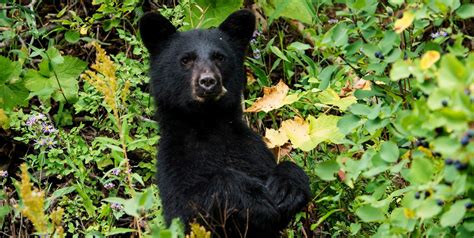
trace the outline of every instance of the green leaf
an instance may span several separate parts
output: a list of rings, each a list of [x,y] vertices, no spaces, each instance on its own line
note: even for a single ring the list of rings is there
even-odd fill
[[[461,222],[466,212],[465,204],[470,200],[467,199],[458,201],[451,206],[450,209],[441,216],[440,221],[441,226],[445,227],[450,226],[454,226]]]
[[[351,111],[354,115],[365,116],[369,115],[371,112],[371,108],[368,106],[364,104],[355,104],[350,107],[350,113]]]
[[[357,116],[350,114],[346,114],[339,120],[337,125],[341,132],[342,133],[345,135],[349,134],[350,133],[361,124],[361,119]]]
[[[331,181],[336,179],[334,175],[339,170],[339,166],[337,162],[334,160],[327,160],[329,161],[324,161],[320,163],[316,164],[315,169],[315,174],[320,178],[325,181]]]
[[[357,99],[353,96],[349,96],[342,98],[340,98],[338,94],[337,94],[333,89],[329,88],[319,93],[318,98],[323,104],[327,104],[336,106],[343,111],[344,111],[351,105],[357,102]]]
[[[313,16],[311,8],[311,2],[306,0],[268,0],[263,2],[263,6],[265,13],[273,19],[280,17],[284,17],[292,19],[298,20],[304,23],[311,24],[312,22],[312,16]]]
[[[411,74],[409,69],[409,65],[406,61],[400,60],[394,63],[390,71],[390,79],[393,81],[397,81],[401,79],[408,78]]]
[[[272,47],[270,48],[272,52],[280,58],[287,62],[291,62],[288,59],[283,53],[280,49],[274,46],[270,46]]]
[[[222,22],[232,13],[240,8],[243,4],[243,0],[196,0],[195,3],[197,6],[192,6],[190,11],[186,10],[185,13],[186,14],[185,21],[190,24],[189,29],[198,27],[203,28],[207,28],[217,26]],[[185,27],[186,31],[188,28]]]
[[[460,90],[464,89],[468,76],[468,71],[462,63],[454,55],[451,54],[443,56],[441,61],[440,66],[439,72],[437,77],[439,86],[442,89],[460,89]]]
[[[399,151],[398,146],[394,143],[390,141],[385,141],[381,146],[380,153],[379,151],[380,155],[381,159],[382,159],[388,162],[395,162],[398,160],[399,156]]]
[[[356,214],[362,221],[367,222],[374,222],[381,221],[385,220],[385,216],[383,210],[380,208],[376,208],[370,205],[364,205],[356,210]]]
[[[113,228],[104,235],[106,236],[111,236],[120,234],[124,234],[133,232],[137,232],[136,231],[135,229],[125,228]]]
[[[471,4],[464,4],[456,10],[456,15],[463,19],[466,19],[474,17],[474,4],[470,3]]]
[[[334,46],[343,46],[347,45],[349,35],[347,25],[344,23],[338,23],[333,29],[332,27],[331,36],[332,42],[330,42],[334,44]]]
[[[424,200],[422,204],[416,209],[416,215],[420,218],[424,219],[428,219],[433,217],[440,213],[442,210],[442,206],[441,208],[438,204],[437,206],[436,200],[432,199],[426,199],[428,200]]]
[[[313,116],[308,117],[310,122],[309,131],[311,139],[315,146],[320,143],[324,141],[329,141],[335,143],[341,142],[344,137],[337,126],[337,124],[340,118],[339,116],[321,114],[316,120]]]
[[[37,71],[29,69],[25,75],[25,85],[31,92],[31,94],[47,98],[52,97],[57,101],[64,102],[64,95],[69,100],[74,100],[77,96],[79,87],[78,84],[78,78],[85,68],[87,63],[77,58],[69,56],[64,56],[63,63],[53,66],[52,72],[48,78],[42,75]]]
[[[28,97],[28,90],[24,87],[22,82],[18,82],[14,84],[0,84],[0,108],[2,108],[6,110],[10,110],[17,106],[21,106],[25,105],[27,97]]]
[[[70,30],[65,33],[65,38],[68,42],[73,44],[78,42],[80,38],[80,33],[78,31]]]
[[[434,167],[431,161],[427,159],[423,158],[415,158],[412,163],[409,173],[411,183],[412,182],[418,184],[423,184],[428,182],[432,179],[434,172]]]
[[[19,62],[13,61],[3,56],[0,56],[0,65],[2,68],[2,70],[0,70],[0,84],[10,82],[8,81],[16,80],[18,79],[21,71],[21,66]]]

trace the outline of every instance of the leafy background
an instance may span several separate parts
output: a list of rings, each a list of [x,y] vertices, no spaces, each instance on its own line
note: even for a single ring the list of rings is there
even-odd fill
[[[246,119],[254,130],[260,133],[280,160],[291,160],[302,166],[310,177],[313,197],[307,208],[296,216],[283,235],[289,237],[474,237],[474,53],[474,4],[466,0],[386,0],[262,0],[254,1],[228,0],[139,1],[95,0],[88,1],[1,1],[0,6],[0,202],[0,224],[2,236],[49,235],[55,237],[101,237],[122,235],[140,237],[184,237],[182,226],[177,220],[167,228],[163,221],[158,190],[154,184],[156,145],[161,131],[153,119],[154,107],[149,91],[147,72],[148,56],[137,31],[137,21],[147,10],[160,11],[182,30],[216,26],[231,12],[242,7],[251,8],[257,13],[259,24],[246,59],[248,84],[245,93]],[[194,224],[188,237],[210,237],[203,227]]]

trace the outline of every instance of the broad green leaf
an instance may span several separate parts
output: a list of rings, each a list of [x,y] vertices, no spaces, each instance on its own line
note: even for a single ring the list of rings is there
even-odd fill
[[[18,82],[14,84],[1,84],[0,82],[0,108],[2,108],[6,110],[10,110],[17,106],[20,106],[25,105],[27,97],[28,97],[28,90],[24,87],[22,82]]]
[[[288,58],[287,58],[279,48],[274,46],[270,46],[272,47],[270,48],[272,52],[280,58],[287,62],[289,62]]]
[[[16,61],[12,61],[4,56],[0,56],[0,65],[2,68],[2,70],[0,70],[0,85],[3,83],[8,83],[8,82],[13,80],[17,80],[19,76],[21,71],[21,67],[20,63]]]
[[[440,221],[441,226],[445,227],[450,226],[454,226],[458,224],[463,218],[466,211],[465,205],[468,201],[468,199],[464,199],[466,200],[460,200],[455,202],[450,208],[450,209],[441,216]]]
[[[390,141],[386,141],[382,143],[380,151],[380,158],[388,162],[392,163],[397,161],[399,157],[399,151],[398,146],[394,143]]]
[[[464,4],[456,10],[456,15],[463,19],[466,19],[474,17],[474,4],[470,3],[471,4]]]
[[[365,116],[369,115],[371,112],[371,108],[368,106],[364,104],[352,104],[350,108],[350,113],[351,111],[354,115]]]
[[[185,21],[190,24],[189,27],[194,28],[198,27],[201,28],[207,28],[217,26],[221,23],[232,13],[240,8],[243,4],[243,0],[195,0],[196,6],[192,6],[190,11],[187,10],[183,12],[187,15],[186,16]],[[185,27],[185,30],[189,29]]]
[[[25,75],[25,86],[31,91],[31,95],[35,95],[47,98],[52,96],[57,101],[64,101],[64,95],[69,100],[76,99],[79,87],[78,84],[78,78],[85,68],[87,64],[83,61],[77,58],[69,56],[64,56],[63,63],[53,66],[54,73],[51,73],[48,78],[42,75],[37,71],[29,69]]]
[[[336,179],[334,175],[335,173],[339,171],[339,167],[338,163],[334,160],[329,160],[316,164],[315,169],[315,174],[320,178],[325,181],[331,181]]]
[[[280,17],[284,17],[292,19],[298,20],[304,23],[311,24],[312,22],[312,16],[313,16],[311,8],[311,1],[303,0],[266,0],[262,1],[264,10],[267,15],[272,19]]]
[[[376,222],[385,220],[385,216],[383,210],[380,208],[376,208],[370,205],[364,205],[356,210],[356,214],[362,221],[367,222]]]
[[[465,85],[468,75],[468,71],[464,65],[453,55],[449,54],[444,56],[441,60],[438,76],[437,78],[440,89],[464,89]]]
[[[411,166],[409,174],[410,176],[410,181],[417,184],[423,184],[428,182],[432,179],[434,172],[434,167],[432,163],[429,159],[421,158],[415,158],[412,163]]]
[[[334,46],[343,46],[347,45],[348,39],[348,28],[346,24],[344,23],[339,23],[332,29],[331,34],[332,44],[333,42]]]
[[[313,116],[309,116],[309,123],[310,121],[309,130],[311,139],[315,146],[321,142],[327,141],[335,143],[341,142],[344,137],[337,126],[337,124],[340,118],[339,116],[321,114],[316,120]]]
[[[361,119],[357,116],[350,114],[346,114],[339,120],[337,125],[341,132],[342,133],[345,135],[346,135],[352,132],[352,130],[358,127],[361,123]]]
[[[411,74],[409,68],[410,66],[408,62],[401,60],[397,60],[392,66],[392,67],[390,71],[390,79],[394,81],[397,81],[401,79],[408,78]]]
[[[80,34],[79,32],[74,30],[70,30],[65,33],[65,38],[69,43],[73,43],[73,44],[78,42],[80,38]]]
[[[422,204],[416,210],[416,215],[420,218],[424,219],[428,219],[433,217],[440,213],[442,209],[443,208],[438,205],[437,206],[436,200],[432,199],[426,199],[428,200],[424,200]]]

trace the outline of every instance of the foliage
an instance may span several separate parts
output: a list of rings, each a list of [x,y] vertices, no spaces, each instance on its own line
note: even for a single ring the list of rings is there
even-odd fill
[[[259,23],[246,60],[248,85],[245,94],[246,117],[252,127],[264,135],[268,146],[275,149],[279,161],[289,159],[301,165],[310,176],[313,198],[305,212],[299,213],[284,234],[288,237],[350,236],[361,237],[472,237],[474,232],[474,56],[474,5],[468,1],[402,0],[377,1],[373,0],[260,0],[250,7],[256,10]],[[0,66],[0,158],[0,224],[4,234],[12,234],[13,228],[31,234],[76,237],[126,235],[145,237],[185,237],[182,224],[176,220],[166,228],[162,215],[158,191],[153,181],[156,146],[160,131],[152,117],[154,110],[147,83],[148,56],[137,31],[138,18],[147,10],[141,1],[96,0],[91,2],[81,1],[73,4],[33,2],[30,6],[14,0],[0,5]],[[182,30],[198,27],[215,27],[246,1],[188,0],[166,5],[158,1],[148,1]],[[195,224],[189,237],[209,237],[209,232]]]

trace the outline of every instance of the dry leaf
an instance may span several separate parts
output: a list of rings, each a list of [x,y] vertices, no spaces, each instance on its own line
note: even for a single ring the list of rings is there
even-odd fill
[[[410,26],[413,22],[415,17],[414,13],[410,11],[405,11],[402,18],[397,20],[396,21],[394,25],[394,29],[396,33],[400,34],[404,30]]]
[[[356,81],[354,85],[354,89],[369,90],[371,90],[371,85],[370,81],[362,79],[360,79]]]
[[[267,146],[270,148],[278,147],[284,145],[288,140],[286,133],[280,131],[279,129],[278,131],[273,129],[266,129],[265,136],[265,137],[267,140]]]
[[[266,87],[263,89],[264,93],[263,97],[258,99],[251,107],[245,110],[247,112],[257,112],[261,111],[268,112],[275,109],[282,107],[285,103],[285,99],[290,88],[281,80],[276,86],[270,87]]]
[[[420,68],[424,70],[428,69],[429,68],[440,59],[440,53],[437,51],[427,51],[422,57],[420,63]]]
[[[314,148],[309,132],[309,124],[303,119],[299,117],[295,117],[294,119],[283,121],[281,126],[280,131],[286,133],[287,137],[289,138],[291,142],[294,147],[299,148],[305,151],[308,151]]]

